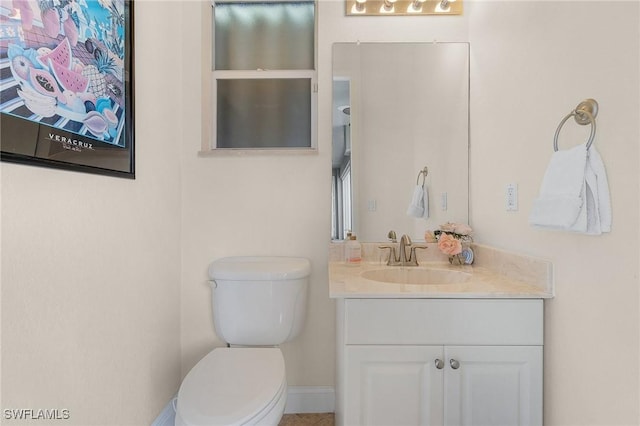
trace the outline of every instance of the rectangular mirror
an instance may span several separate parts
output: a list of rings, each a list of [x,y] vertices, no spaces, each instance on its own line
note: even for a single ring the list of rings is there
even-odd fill
[[[469,43],[335,43],[333,47],[333,139],[332,171],[333,183],[332,240],[342,240],[349,229],[365,242],[383,241],[391,228],[401,235],[407,233],[416,241],[423,240],[425,229],[435,230],[446,221],[468,223],[469,215]],[[419,172],[426,167],[428,171],[424,184],[428,193],[428,217],[417,218],[406,214],[416,187],[424,182]]]

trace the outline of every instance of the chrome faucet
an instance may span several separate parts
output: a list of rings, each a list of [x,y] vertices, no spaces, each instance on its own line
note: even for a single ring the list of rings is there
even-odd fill
[[[409,235],[403,234],[400,240],[398,253],[396,251],[396,247],[393,245],[383,245],[378,247],[382,249],[389,249],[389,255],[387,263],[387,266],[418,266],[416,253],[416,249],[426,249],[428,246],[418,245],[413,245]],[[388,236],[392,243],[396,243],[396,235],[394,231],[389,231]],[[407,259],[407,247],[411,248]]]
[[[410,239],[409,235],[403,234],[400,240],[399,251],[399,257],[398,261],[403,265],[406,265],[408,261],[406,254],[406,249],[407,247],[411,247],[412,243],[411,239]],[[415,252],[411,251],[410,254],[410,259],[412,258],[411,254]],[[417,267],[417,262],[415,264]],[[410,266],[414,266],[412,265],[407,265]]]

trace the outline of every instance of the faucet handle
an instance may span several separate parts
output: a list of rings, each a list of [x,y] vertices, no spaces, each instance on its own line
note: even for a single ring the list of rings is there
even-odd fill
[[[417,266],[417,256],[416,249],[426,249],[429,247],[425,245],[413,245],[412,247],[411,245],[410,257],[410,261],[415,261],[415,262]]]
[[[387,245],[382,245],[377,247],[380,249],[389,249],[389,256],[387,261],[387,265],[390,266],[394,265],[398,263],[398,261],[396,253],[396,248],[395,246]]]
[[[394,230],[390,230],[388,233],[387,237],[392,243],[396,243],[397,242],[397,238],[396,234]]]

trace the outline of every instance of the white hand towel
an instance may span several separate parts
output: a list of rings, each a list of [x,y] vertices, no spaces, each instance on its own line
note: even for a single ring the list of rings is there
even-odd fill
[[[598,194],[594,198],[596,202],[596,206],[599,218],[600,232],[610,232],[612,220],[612,209],[608,181],[605,167],[602,159],[595,146],[591,146],[588,153],[588,164],[590,168],[595,176],[595,184],[589,184],[594,194]]]
[[[591,234],[597,234],[610,231],[611,215],[610,200],[604,165],[594,146],[587,152],[585,143],[568,150],[554,152],[544,176],[539,196],[535,201],[529,219],[531,225],[549,228]]]
[[[407,215],[412,216],[418,218],[423,217],[425,209],[424,202],[424,196],[425,194],[422,186],[416,184],[413,194],[411,202],[407,210]]]
[[[423,205],[424,209],[423,216],[422,216],[425,220],[429,218],[429,198],[428,187],[425,185],[423,189]]]
[[[587,157],[585,146],[578,146],[571,149],[554,152],[544,175],[539,196],[535,201],[528,221],[533,225],[561,229],[569,229],[577,222],[583,203],[583,190]]]

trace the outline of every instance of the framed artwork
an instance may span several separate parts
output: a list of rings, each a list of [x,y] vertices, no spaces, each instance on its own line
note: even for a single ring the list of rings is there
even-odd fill
[[[133,98],[133,0],[0,0],[0,144],[2,161],[57,168],[135,179],[134,123]]]

